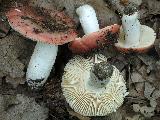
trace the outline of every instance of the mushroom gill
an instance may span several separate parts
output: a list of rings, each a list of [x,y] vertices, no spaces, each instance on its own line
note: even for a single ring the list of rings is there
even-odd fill
[[[62,82],[61,87],[62,85],[63,94],[65,97],[71,108],[76,112],[80,113],[81,115],[88,116],[104,116],[116,111],[123,103],[125,97],[128,93],[126,89],[125,82],[123,77],[115,66],[111,65],[106,62],[96,63],[96,64],[92,62],[88,59],[86,59],[80,56],[76,56],[68,62],[64,70],[64,74],[62,78]]]

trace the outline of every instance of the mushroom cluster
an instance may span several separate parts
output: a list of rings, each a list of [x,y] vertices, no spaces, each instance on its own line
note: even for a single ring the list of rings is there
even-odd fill
[[[20,33],[24,36],[32,40],[37,41],[35,48],[28,66],[26,76],[27,82],[30,87],[34,89],[38,89],[43,86],[49,76],[51,70],[55,62],[56,56],[57,56],[58,46],[69,42],[69,48],[75,53],[84,53],[99,47],[99,44],[112,44],[116,42],[116,37],[119,30],[120,26],[115,24],[101,29],[99,27],[98,21],[94,9],[89,5],[84,5],[79,7],[76,11],[80,19],[81,24],[85,34],[82,38],[77,38],[77,33],[74,21],[62,12],[56,10],[52,10],[44,8],[32,7],[22,5],[10,8],[6,14],[11,27],[15,30]],[[128,93],[126,89],[125,81],[119,71],[115,66],[111,65],[106,62],[105,58],[97,60],[99,56],[95,56],[95,60],[93,63],[93,59],[86,59],[80,56],[77,56],[70,60],[65,67],[61,86],[65,97],[70,106],[77,112],[85,116],[104,116],[117,110],[123,103],[125,97]],[[115,36],[115,39],[109,39],[108,35]],[[139,26],[138,21],[135,26]],[[128,29],[126,26],[123,30]],[[136,29],[136,33],[140,29]],[[129,41],[127,44],[133,43]]]
[[[88,26],[90,26],[88,29],[87,33],[94,32],[95,33],[89,34],[81,38],[77,38],[77,33],[75,25],[75,22],[70,18],[62,11],[58,11],[55,9],[50,9],[50,7],[46,8],[42,7],[33,7],[25,5],[19,5],[15,7],[11,7],[7,12],[6,15],[10,24],[10,25],[13,29],[21,34],[26,37],[32,40],[37,41],[35,48],[28,66],[26,76],[27,82],[30,87],[34,89],[38,89],[42,87],[46,81],[55,62],[57,54],[58,49],[58,45],[61,45],[70,42],[70,47],[73,51],[80,52],[85,52],[98,46],[97,42],[103,43],[105,39],[108,32],[113,33],[111,32],[116,33],[119,29],[119,25],[113,25],[109,27],[107,27],[99,31],[99,25],[96,17],[93,8],[86,4],[82,11],[86,8],[90,11],[91,9],[91,12],[81,12],[84,14],[84,18],[86,18],[92,21]],[[90,13],[93,14],[93,17],[90,17]],[[81,42],[82,42],[87,44],[81,44]],[[86,26],[89,22],[88,21],[87,24],[85,23]],[[93,25],[96,24],[96,27]],[[89,15],[88,17],[86,16]],[[91,19],[94,18],[93,20]],[[80,45],[79,43],[80,40]],[[113,41],[108,41],[111,42]]]
[[[75,111],[85,116],[104,116],[116,111],[123,103],[125,96],[128,94],[123,76],[121,75],[119,71],[115,66],[111,65],[104,61],[105,62],[95,63],[90,60],[91,59],[86,59],[80,56],[76,56],[68,62],[64,69],[64,73],[62,78],[62,82],[61,87],[62,85],[63,95],[65,96],[66,100],[74,111]]]

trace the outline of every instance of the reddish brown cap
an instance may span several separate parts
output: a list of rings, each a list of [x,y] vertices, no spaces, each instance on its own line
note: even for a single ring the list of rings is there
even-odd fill
[[[64,44],[68,42],[73,41],[77,36],[76,30],[75,29],[75,25],[72,19],[67,16],[62,12],[60,12],[56,10],[50,10],[42,8],[35,8],[27,6],[20,6],[18,7],[9,9],[6,14],[7,17],[11,27],[15,30],[20,33],[24,36],[31,39],[36,41],[40,41],[52,44],[59,45]]]
[[[87,35],[85,35],[81,38],[76,38],[74,41],[70,42],[69,46],[70,50],[74,53],[84,53],[89,51],[93,49],[95,49],[101,47],[106,44],[112,44],[116,42],[117,38],[115,32],[116,34],[119,30],[120,26],[116,24],[113,25],[109,26],[108,26],[104,28],[99,30],[99,31],[91,33]]]

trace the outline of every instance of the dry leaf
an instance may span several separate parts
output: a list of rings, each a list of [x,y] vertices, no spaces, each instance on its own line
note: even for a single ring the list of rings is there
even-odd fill
[[[132,117],[126,117],[126,119],[124,120],[145,120],[145,118],[143,116],[139,115],[135,115]]]
[[[146,80],[137,72],[132,72],[131,75],[131,79],[133,83],[140,82],[144,82]]]
[[[139,104],[133,104],[133,109],[135,112],[139,112],[145,116],[145,117],[149,118],[153,116],[154,116],[155,113],[154,112],[155,108],[154,107],[150,107],[144,106],[140,107]]]
[[[155,113],[154,112],[155,108],[151,107],[144,106],[140,108],[141,115],[142,113],[145,117],[149,118],[153,116],[154,116]]]
[[[10,34],[4,38],[3,37],[0,41],[0,70],[4,73],[8,74],[12,77],[14,78],[19,77],[23,77],[24,75],[24,71],[23,73],[24,68],[24,64],[22,63],[21,62],[18,58],[23,52],[23,51],[26,47],[25,48],[25,43],[23,37],[19,36],[14,33],[12,33]]]
[[[73,111],[69,110],[68,109],[69,114],[76,117],[80,120],[91,120],[89,117],[83,116]]]
[[[145,82],[145,86],[144,95],[147,99],[151,99],[151,95],[153,91],[154,89],[155,91],[155,87],[148,82]]]
[[[25,80],[27,79],[23,78],[12,78],[8,76],[7,75],[5,79],[6,81],[6,82],[11,84],[11,86],[12,84],[15,89],[19,84],[25,84]]]
[[[154,90],[152,94],[152,98],[156,99],[159,98],[160,98],[160,90],[156,89],[157,90]]]
[[[33,98],[30,98],[26,96],[21,94],[16,94],[18,95],[0,95],[0,108],[4,108],[0,110],[1,113],[0,114],[0,118],[2,114],[3,119],[4,118],[3,120],[44,120],[48,118],[48,110],[49,112],[48,108],[47,108],[43,105],[41,105],[37,104]]]
[[[140,95],[140,96],[144,96],[144,82],[140,82],[142,83],[135,83],[135,87],[137,91]]]
[[[133,109],[135,112],[139,112],[140,111],[140,107],[139,104],[133,104]]]
[[[154,14],[155,15],[160,13],[160,6],[159,8],[160,4],[160,1],[158,0],[143,0],[144,3],[146,3],[149,11],[149,14]]]

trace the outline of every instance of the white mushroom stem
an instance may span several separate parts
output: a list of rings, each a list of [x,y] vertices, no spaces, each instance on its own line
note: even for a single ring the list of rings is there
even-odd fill
[[[82,5],[84,6],[79,6],[81,7],[77,8],[76,12],[79,16],[80,22],[85,34],[87,34],[98,31],[99,30],[99,26],[98,21],[96,15],[96,13],[92,6],[88,5]]]
[[[80,7],[76,9],[76,13],[78,14],[80,21],[82,27],[85,34],[90,34],[90,33],[98,31],[100,29],[99,26],[98,21],[96,15],[96,13],[93,7],[89,5],[85,4],[87,5],[80,6]],[[97,57],[95,54],[94,59],[97,59]]]
[[[141,25],[138,19],[138,12],[133,13],[135,14],[129,15],[123,15],[122,20],[122,25],[125,36],[125,47],[133,47],[139,45],[140,41],[140,31]]]
[[[56,45],[52,45],[47,43],[37,42],[37,44],[36,45],[30,61],[28,67],[26,75],[26,78],[29,85],[31,85],[31,87],[38,87],[43,85],[47,79],[55,62],[56,56],[57,56],[58,46]]]

